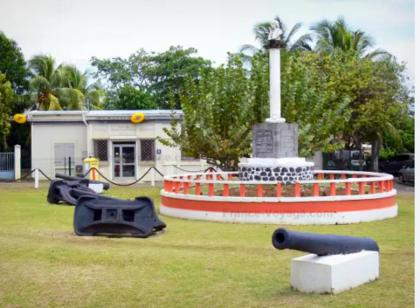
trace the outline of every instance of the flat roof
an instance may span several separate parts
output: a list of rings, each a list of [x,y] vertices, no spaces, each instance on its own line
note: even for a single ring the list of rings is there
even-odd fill
[[[91,111],[32,111],[27,114],[29,122],[75,122],[98,121],[129,121],[132,114],[138,112],[142,112],[145,116],[145,121],[150,120],[160,120],[169,121],[173,118],[177,119],[181,119],[183,115],[182,110],[95,110]]]

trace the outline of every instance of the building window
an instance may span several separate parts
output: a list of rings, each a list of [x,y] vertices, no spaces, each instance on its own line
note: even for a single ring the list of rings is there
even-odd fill
[[[155,159],[155,140],[153,139],[141,139],[140,142],[140,160],[143,161],[154,161]]]
[[[98,161],[108,161],[108,140],[94,140],[94,156],[100,160]]]
[[[55,165],[62,166],[67,165],[69,159],[70,157],[70,161],[74,164],[74,159],[75,147],[74,143],[55,143],[54,146],[54,155]]]

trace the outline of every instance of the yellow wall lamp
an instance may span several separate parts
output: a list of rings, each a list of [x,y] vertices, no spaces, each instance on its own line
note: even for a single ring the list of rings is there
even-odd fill
[[[27,121],[27,116],[24,114],[18,113],[13,116],[13,119],[16,123],[21,124],[25,124]]]
[[[144,121],[145,120],[145,116],[144,113],[138,112],[131,114],[130,121],[134,124],[138,124]]]

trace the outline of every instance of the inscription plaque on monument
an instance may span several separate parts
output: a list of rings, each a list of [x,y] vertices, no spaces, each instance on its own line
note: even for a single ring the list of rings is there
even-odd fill
[[[296,157],[298,152],[298,131],[297,124],[277,123],[260,123],[253,126],[253,157],[268,158],[273,158]]]
[[[264,153],[273,153],[273,146],[274,148],[273,139],[273,132],[270,130],[260,130],[256,132],[255,141],[256,146],[259,148],[259,152]]]

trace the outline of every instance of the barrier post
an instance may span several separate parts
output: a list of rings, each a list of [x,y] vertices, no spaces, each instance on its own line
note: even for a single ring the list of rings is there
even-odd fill
[[[245,196],[245,186],[244,184],[240,184],[239,188],[240,196],[243,197]]]
[[[361,195],[365,193],[365,183],[363,182],[359,182],[359,195]]]
[[[183,185],[183,193],[185,194],[189,194],[189,182],[184,182]]]
[[[34,171],[34,188],[37,189],[39,188],[39,170],[37,167]]]
[[[21,176],[21,146],[19,145],[15,145],[14,148],[14,176],[15,180],[18,180]]]
[[[201,193],[201,186],[200,182],[196,182],[195,187],[195,195],[200,195]]]
[[[229,196],[229,184],[223,184],[223,196]]]
[[[282,193],[282,184],[281,182],[277,182],[276,187],[276,189],[275,193],[276,197],[281,197]]]
[[[262,197],[263,195],[263,188],[262,184],[257,184],[257,195],[258,197]]]
[[[313,186],[313,196],[314,196],[318,197],[319,195],[319,183],[314,183]]]
[[[374,194],[375,192],[375,182],[370,182],[370,194]]]
[[[155,172],[154,168],[152,168],[151,173],[151,184],[154,188],[155,184]]]
[[[208,196],[214,196],[214,183],[209,183],[208,188]]]
[[[385,187],[383,180],[380,180],[379,183],[379,192],[382,192],[380,193],[384,192],[385,188],[384,185]]]
[[[351,195],[351,182],[346,182],[345,185],[345,194],[347,195]]]
[[[173,184],[175,184],[175,188],[174,189],[175,193],[179,193],[180,188],[179,185],[180,187],[180,182],[177,181]]]
[[[91,179],[94,180],[96,180],[96,168],[94,167],[91,168],[92,175]]]
[[[330,196],[336,196],[336,184],[335,182],[331,182],[330,185]]]
[[[295,185],[295,197],[301,197],[301,187],[299,182],[296,182]]]

